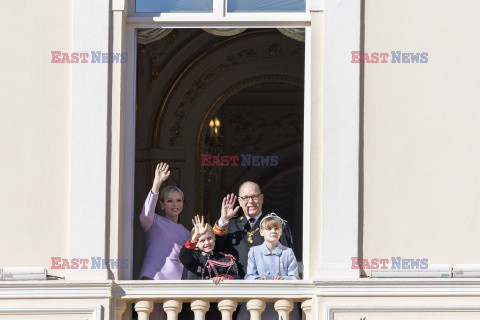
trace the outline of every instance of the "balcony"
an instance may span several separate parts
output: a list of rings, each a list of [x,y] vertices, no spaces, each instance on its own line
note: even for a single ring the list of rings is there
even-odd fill
[[[300,302],[306,320],[311,320],[311,300],[314,295],[314,286],[312,282],[288,280],[284,281],[225,281],[217,286],[208,281],[196,281],[116,281],[113,296],[115,300],[115,319],[121,319],[128,303],[133,303],[135,309],[138,314],[138,320],[147,320],[155,302],[163,302],[163,307],[168,316],[168,320],[176,320],[184,302],[190,302],[190,309],[194,312],[195,320],[205,320],[205,314],[209,309],[211,301],[218,303],[218,308],[222,315],[222,320],[232,320],[232,313],[236,310],[238,302],[245,302],[252,320],[259,320],[267,302],[274,302],[275,309],[281,318],[288,320],[288,316],[293,307],[293,302]]]
[[[349,319],[374,318],[381,314],[382,318],[400,317],[404,319],[424,319],[419,314],[425,315],[430,314],[430,319],[438,319],[438,311],[447,319],[479,319],[480,309],[478,302],[480,295],[480,280],[476,278],[399,278],[392,279],[353,278],[349,279],[325,279],[289,281],[252,281],[240,280],[226,281],[218,286],[206,281],[81,280],[17,281],[0,281],[0,319],[20,319],[28,318],[56,320],[75,319],[104,320],[131,320],[132,309],[136,309],[139,320],[147,320],[155,302],[163,302],[170,320],[177,319],[183,302],[188,302],[196,320],[205,318],[205,314],[212,302],[217,303],[222,319],[230,319],[239,302],[246,302],[253,320],[259,320],[266,302],[275,302],[277,311],[285,320],[293,302],[300,302],[305,320],[331,320],[344,319],[347,314]]]

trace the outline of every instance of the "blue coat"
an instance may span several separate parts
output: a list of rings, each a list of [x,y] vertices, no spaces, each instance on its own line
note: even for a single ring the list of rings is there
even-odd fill
[[[273,252],[270,252],[265,243],[251,248],[248,254],[248,260],[246,280],[253,280],[259,277],[265,276],[268,279],[272,279],[276,276],[281,276],[288,280],[295,280],[299,279],[297,260],[296,259],[292,249],[284,246],[279,242]]]

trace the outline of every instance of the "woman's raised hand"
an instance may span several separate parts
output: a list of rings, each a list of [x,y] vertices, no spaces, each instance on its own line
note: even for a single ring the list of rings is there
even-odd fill
[[[166,181],[169,177],[170,175],[169,166],[167,163],[163,163],[163,162],[157,165],[155,172],[155,179],[157,179],[162,183]]]
[[[204,217],[202,215],[201,219],[199,215],[196,215],[194,219],[192,219],[192,222],[194,226],[194,233],[192,237],[192,241],[194,242],[198,240],[199,240],[199,238],[207,232],[207,225],[204,221]]]
[[[240,208],[240,205],[235,208],[234,208],[237,198],[237,196],[232,193],[223,198],[222,206],[221,211],[221,218],[224,223],[229,222],[230,219],[234,217]]]
[[[160,162],[156,167],[155,172],[155,176],[152,188],[152,192],[156,194],[159,192],[162,183],[166,181],[169,177],[170,176],[169,165],[166,163]]]

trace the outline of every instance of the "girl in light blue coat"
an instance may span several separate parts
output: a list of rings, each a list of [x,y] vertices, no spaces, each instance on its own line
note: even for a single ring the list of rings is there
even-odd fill
[[[292,249],[282,245],[279,241],[282,231],[283,220],[274,214],[272,214],[262,219],[260,226],[260,234],[264,239],[264,243],[260,245],[251,248],[248,255],[248,260],[246,280],[298,280],[299,278],[297,261]],[[273,320],[278,319],[278,315],[274,308],[273,303],[267,303],[266,308],[262,314],[261,320]],[[290,314],[290,320],[300,319],[300,313],[296,303],[294,303],[294,308]],[[238,319],[249,319],[248,314],[241,310]]]
[[[260,234],[264,239],[264,243],[258,246],[255,246],[250,249],[248,256],[247,274],[245,277],[246,280],[282,280],[286,279],[291,280],[295,280],[299,279],[298,268],[297,262],[292,249],[284,246],[279,241],[282,231],[282,224],[283,220],[277,216],[273,214],[262,219],[260,226]]]

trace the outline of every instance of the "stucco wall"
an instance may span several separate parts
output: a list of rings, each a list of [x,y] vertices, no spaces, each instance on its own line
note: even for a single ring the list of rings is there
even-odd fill
[[[430,263],[479,263],[480,253],[474,247],[480,238],[478,227],[480,223],[480,135],[479,131],[480,115],[480,61],[476,58],[480,48],[478,14],[480,2],[474,0],[455,2],[424,0],[367,0],[365,12],[365,52],[390,52],[389,63],[365,63],[364,152],[364,258],[400,256],[406,258],[428,258]],[[406,52],[428,52],[428,63],[391,63],[391,50]]]
[[[2,43],[0,58],[2,65],[0,76],[0,95],[1,99],[0,116],[1,137],[0,142],[1,157],[0,176],[0,211],[1,215],[0,230],[0,268],[7,266],[44,266],[50,269],[52,256],[68,256],[69,177],[71,88],[71,67],[67,64],[51,64],[51,50],[71,51],[72,18],[71,1],[55,0],[43,2],[21,0],[10,2],[4,2],[0,11],[0,36]],[[62,275],[63,271],[50,270],[49,274]]]

